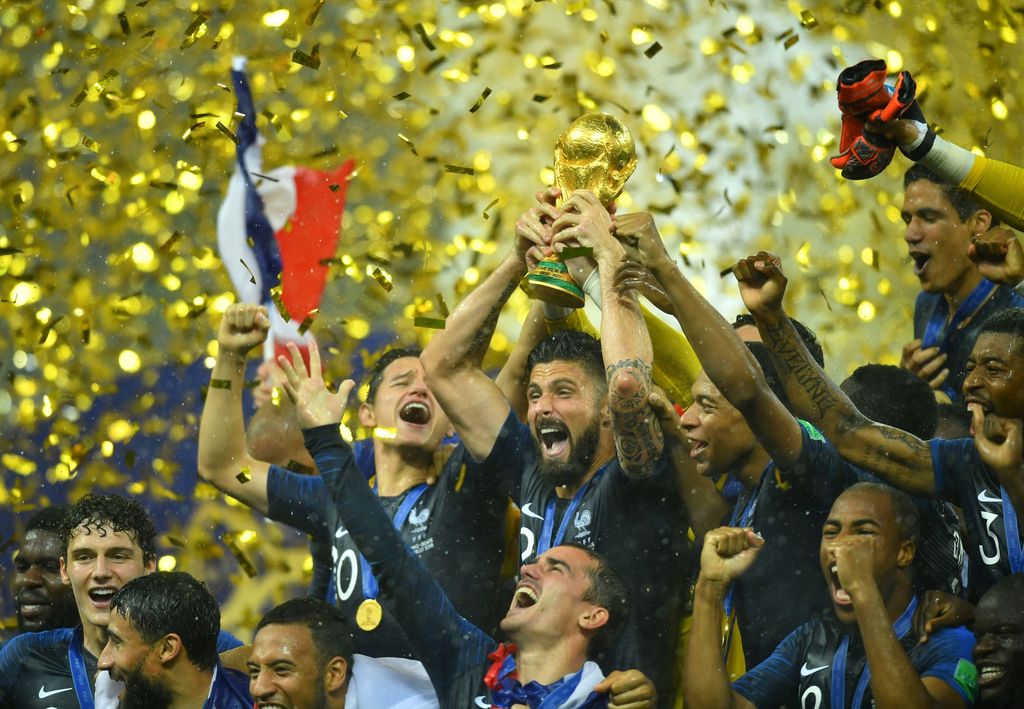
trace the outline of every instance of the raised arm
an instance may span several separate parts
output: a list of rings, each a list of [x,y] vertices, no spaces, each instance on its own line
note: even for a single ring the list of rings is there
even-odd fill
[[[779,375],[784,380],[788,396],[797,414],[817,426],[833,443],[843,458],[857,466],[912,494],[935,496],[935,482],[929,445],[907,432],[871,421],[861,414],[845,394],[827,376],[810,355],[781,306],[786,284],[779,258],[772,254],[761,252],[739,262],[734,268],[743,301],[755,319],[765,344],[770,350]]]
[[[798,461],[803,437],[799,423],[773,393],[756,359],[731,326],[681,273],[664,248],[653,219],[648,213],[620,217],[620,222],[630,218],[629,233],[636,236],[641,263],[627,263],[620,268],[615,281],[623,286],[636,286],[653,275],[666,292],[679,325],[692,345],[708,377],[728,401],[740,411],[761,443],[775,462],[785,469]]]
[[[528,406],[526,391],[526,371],[529,354],[534,348],[547,334],[548,330],[541,301],[534,301],[523,324],[518,337],[507,360],[495,380],[496,383],[520,420],[525,422]]]
[[[252,349],[262,344],[267,335],[269,321],[265,307],[248,304],[233,304],[224,312],[218,334],[218,351],[200,421],[198,445],[198,470],[200,477],[225,493],[263,514],[268,512],[267,483],[269,464],[251,457],[247,449],[242,407],[242,396],[246,355]]]
[[[652,390],[652,370],[653,348],[633,289],[617,289],[614,284],[614,273],[625,256],[625,249],[612,235],[612,216],[590,191],[576,191],[565,205],[566,212],[553,224],[556,251],[574,242],[592,249],[598,267],[602,297],[601,347],[606,370],[609,406],[618,460],[625,473],[631,477],[645,477],[651,473],[663,450],[664,438],[658,419],[651,409],[648,398]]]
[[[487,457],[508,415],[509,404],[498,385],[486,376],[481,368],[479,356],[488,346],[501,310],[527,271],[527,251],[532,247],[546,246],[550,238],[551,222],[559,212],[552,205],[539,200],[536,206],[527,212],[517,221],[513,248],[491,275],[476,289],[465,298],[446,320],[445,328],[436,333],[420,357],[430,388],[473,457],[480,459]]]

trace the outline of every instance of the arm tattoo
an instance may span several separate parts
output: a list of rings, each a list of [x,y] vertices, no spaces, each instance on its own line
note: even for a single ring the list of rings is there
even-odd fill
[[[650,474],[664,447],[664,435],[659,421],[650,407],[648,399],[652,388],[651,365],[639,359],[624,359],[606,367],[606,377],[609,387],[609,407],[612,417],[616,448],[619,462],[625,472],[632,477],[642,477]]]
[[[481,360],[490,342],[499,319],[500,313],[504,305],[518,286],[520,280],[516,279],[507,284],[495,301],[469,346],[466,357],[479,361]]]

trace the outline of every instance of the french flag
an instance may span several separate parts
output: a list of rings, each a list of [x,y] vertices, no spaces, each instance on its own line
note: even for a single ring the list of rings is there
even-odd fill
[[[217,231],[219,253],[241,302],[267,305],[271,324],[264,359],[287,353],[286,344],[290,340],[299,344],[305,356],[310,334],[300,332],[301,323],[318,307],[326,282],[329,267],[322,262],[334,257],[339,237],[347,187],[355,164],[352,159],[330,172],[292,166],[263,171],[261,146],[264,141],[256,126],[256,110],[245,71],[246,58],[236,57],[232,65],[232,79],[238,103],[237,111],[244,116],[237,128],[237,160],[225,198],[218,212]],[[271,290],[278,285],[287,320],[273,301]]]

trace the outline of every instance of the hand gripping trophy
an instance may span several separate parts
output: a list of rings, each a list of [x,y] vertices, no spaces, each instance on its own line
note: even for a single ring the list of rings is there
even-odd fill
[[[561,191],[560,203],[566,201],[575,190],[591,190],[606,207],[612,204],[635,169],[637,161],[634,140],[625,125],[615,117],[602,113],[590,113],[577,118],[559,138],[556,144],[554,162],[555,184]],[[572,277],[562,259],[553,253],[541,261],[526,275],[526,290],[531,297],[564,307],[581,308],[585,302],[582,290]]]

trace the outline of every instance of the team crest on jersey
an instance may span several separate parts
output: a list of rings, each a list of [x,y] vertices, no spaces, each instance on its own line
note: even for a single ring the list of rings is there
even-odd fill
[[[584,509],[577,512],[573,520],[573,524],[577,531],[575,537],[575,541],[585,544],[590,542],[591,533],[590,526],[592,519],[592,515],[589,509]]]
[[[429,507],[425,507],[418,512],[414,510],[410,513],[408,520],[415,527],[425,527],[430,515],[430,511]],[[419,532],[423,530],[415,530]]]

